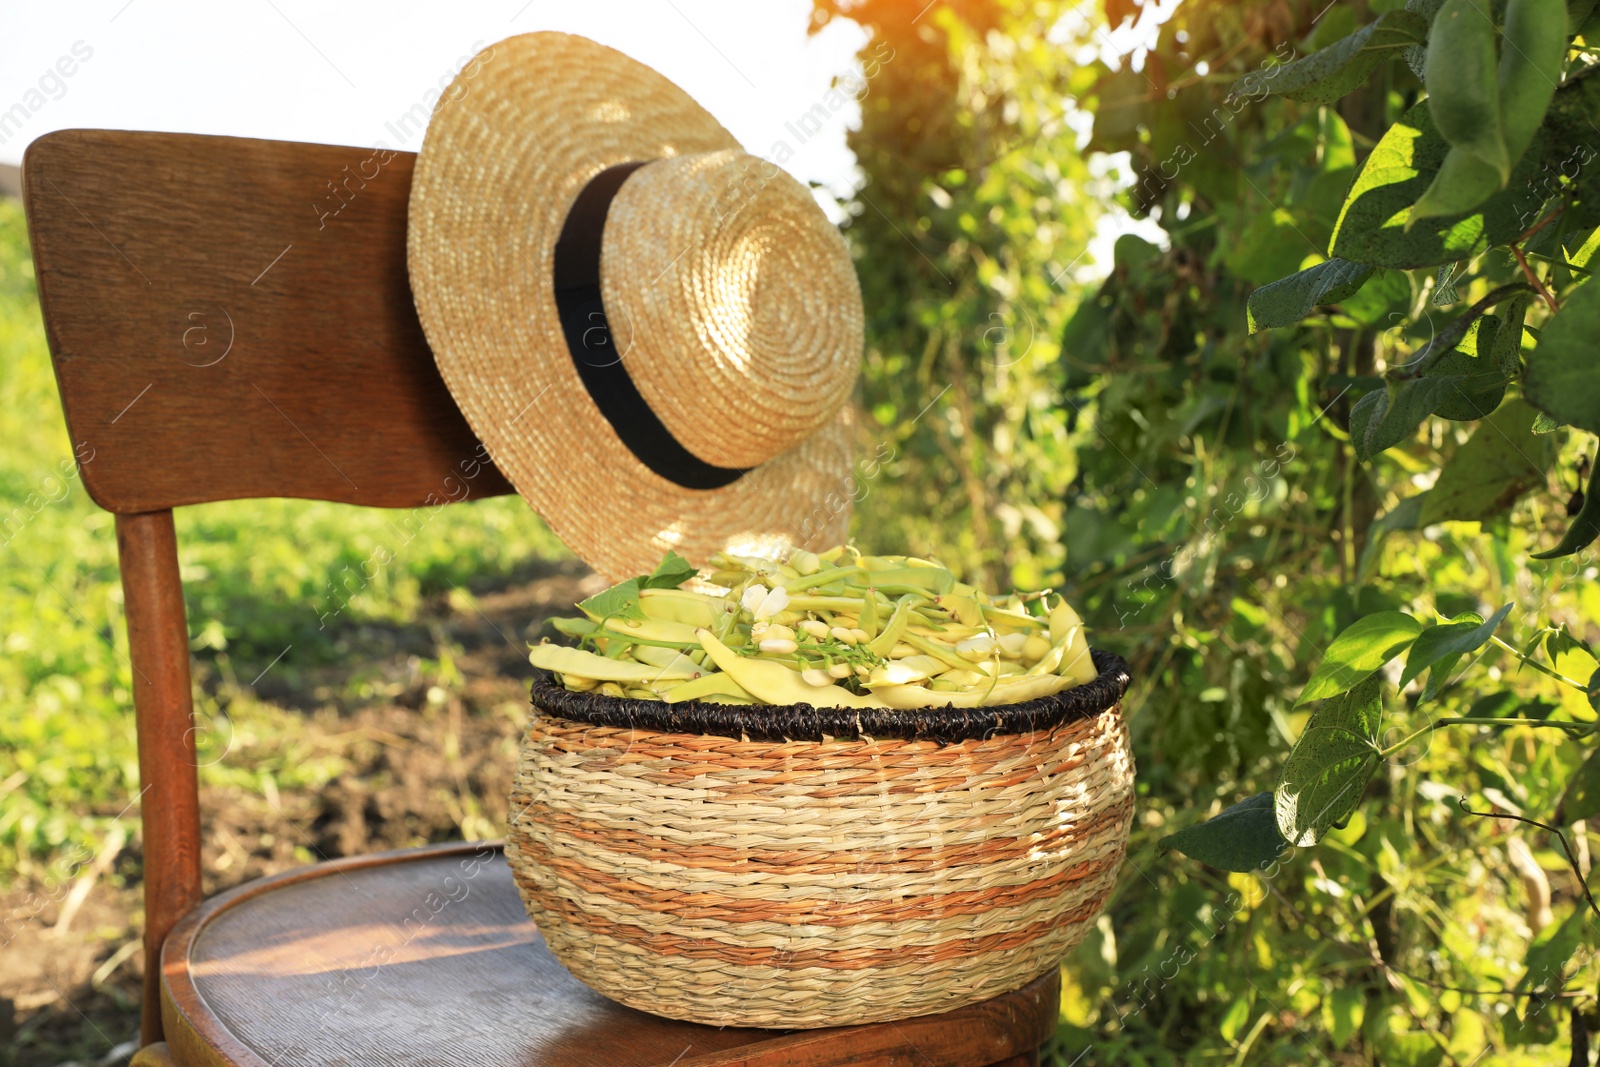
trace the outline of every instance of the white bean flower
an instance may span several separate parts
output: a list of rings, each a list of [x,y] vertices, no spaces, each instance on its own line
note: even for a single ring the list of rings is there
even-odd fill
[[[762,603],[749,610],[758,619],[770,619],[789,605],[789,591],[780,585],[773,585],[773,589],[762,598]],[[746,598],[749,598],[749,592],[746,592]]]

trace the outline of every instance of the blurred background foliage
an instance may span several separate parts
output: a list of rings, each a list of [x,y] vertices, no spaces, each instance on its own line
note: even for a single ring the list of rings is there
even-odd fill
[[[1336,633],[1373,611],[1404,610],[1425,622],[1515,605],[1500,635],[1519,648],[1553,626],[1566,636],[1531,649],[1545,670],[1588,680],[1600,601],[1592,555],[1529,562],[1560,536],[1592,439],[1564,429],[1542,438],[1539,475],[1477,520],[1418,525],[1413,500],[1472,435],[1474,422],[1427,418],[1397,447],[1358,461],[1349,434],[1354,400],[1516,267],[1487,253],[1449,301],[1434,270],[1392,270],[1300,326],[1251,333],[1245,303],[1254,289],[1324,260],[1346,190],[1385,129],[1422,93],[1417,75],[1392,61],[1335,103],[1228,99],[1239,77],[1330,44],[1398,3],[1186,0],[1152,12],[1129,0],[1093,6],[1046,0],[817,0],[817,22],[851,18],[872,32],[860,128],[849,135],[862,172],[845,205],[868,313],[861,454],[894,457],[861,476],[854,530],[864,549],[930,555],[999,586],[1062,588],[1092,624],[1095,643],[1128,657],[1140,803],[1128,865],[1109,911],[1064,968],[1063,1024],[1051,1054],[1057,1064],[1568,1063],[1571,1013],[1594,1011],[1594,942],[1575,869],[1589,871],[1584,823],[1567,826],[1577,864],[1546,830],[1461,809],[1550,820],[1586,749],[1561,733],[1519,726],[1438,730],[1388,758],[1348,823],[1264,873],[1226,873],[1160,848],[1161,837],[1272,786],[1308,715],[1296,697]],[[111,519],[89,502],[73,474],[38,317],[19,208],[0,200],[0,496],[7,511],[0,604],[0,880],[48,887],[66,855],[101,847],[138,791]],[[406,623],[425,599],[514,580],[567,553],[515,498],[443,510],[371,581],[347,577],[398,535],[391,514],[301,501],[206,505],[180,512],[179,535],[204,717],[252,707],[250,751],[202,769],[208,786],[317,791],[344,773],[338,758],[297,746],[301,706],[369,698],[360,685],[330,695],[313,687],[316,666],[352,655],[361,627]],[[1462,663],[1435,705],[1440,714],[1594,721],[1586,696],[1489,644]],[[1397,739],[1428,721],[1391,669],[1385,703]],[[1132,21],[1158,27],[1153,48],[1117,54]],[[270,708],[252,682],[292,645],[271,676],[289,695]],[[424,661],[432,685],[461,683],[445,648]],[[118,875],[137,885],[137,858]]]

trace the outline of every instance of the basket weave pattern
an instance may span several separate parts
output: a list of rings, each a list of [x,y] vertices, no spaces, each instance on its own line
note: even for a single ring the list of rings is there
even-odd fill
[[[944,1011],[1018,988],[1056,964],[1100,914],[1122,861],[1133,812],[1133,766],[1122,715],[1116,706],[1045,729],[944,743],[923,739],[752,740],[591,724],[534,711],[513,791],[507,854],[524,900],[553,953],[584,983],[625,1004],[664,1016],[715,1024],[788,1028],[890,1020]]]

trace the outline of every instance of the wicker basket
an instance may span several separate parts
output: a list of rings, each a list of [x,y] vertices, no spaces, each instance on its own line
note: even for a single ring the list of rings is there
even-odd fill
[[[651,1013],[708,1024],[792,1028],[891,1020],[944,1011],[1017,989],[1051,968],[1082,938],[1105,904],[1124,854],[1133,811],[1133,765],[1119,703],[1129,680],[1124,660],[1096,651],[1097,680],[1038,701],[982,709],[866,710],[650,702],[571,693],[544,676],[533,683],[534,710],[513,789],[507,854],[524,902],[552,951],[581,981],[610,998]]]

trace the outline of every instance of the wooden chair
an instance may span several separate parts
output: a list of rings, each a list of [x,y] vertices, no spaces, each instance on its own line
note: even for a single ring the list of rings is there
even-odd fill
[[[171,508],[238,498],[297,497],[393,508],[418,508],[511,492],[442,386],[412,306],[404,256],[411,154],[210,136],[71,130],[37,139],[24,159],[26,205],[44,321],[69,429],[90,497],[115,515],[130,649],[141,776],[146,932],[141,1065],[491,1064],[734,1065],[916,1064],[955,1067],[1028,1062],[1055,1026],[1059,978],[1052,972],[1018,992],[945,1014],[887,1024],[793,1033],[706,1027],[652,1017],[608,1001],[577,982],[550,955],[523,909],[497,845],[459,844],[334,860],[255,881],[203,902],[188,636]]]

